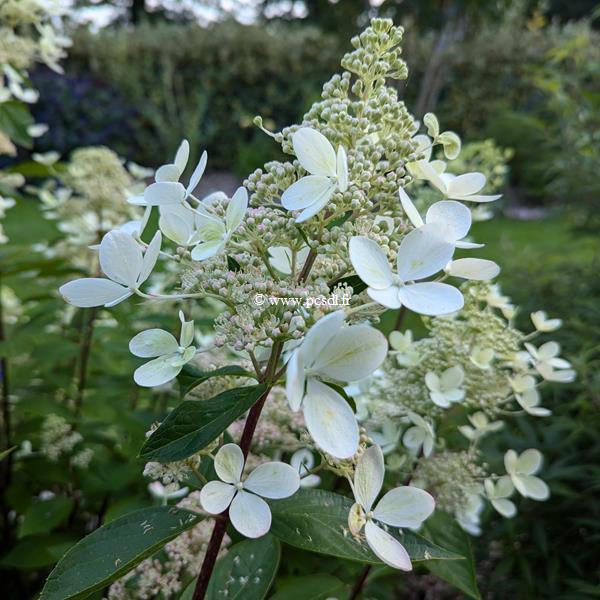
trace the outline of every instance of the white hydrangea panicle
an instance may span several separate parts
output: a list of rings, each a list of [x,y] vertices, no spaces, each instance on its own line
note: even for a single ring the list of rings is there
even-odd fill
[[[61,286],[58,290],[68,303],[78,307],[93,307],[100,306],[111,307],[123,301],[139,291],[140,286],[150,277],[158,258],[161,246],[161,234],[157,231],[144,253],[139,244],[129,233],[116,230],[108,233],[103,237],[99,249],[99,258],[100,266],[107,278],[84,278],[71,281]]]
[[[252,471],[245,480],[241,480],[245,461],[244,456],[239,446],[230,443],[221,447],[215,456],[214,465],[219,480],[211,481],[204,485],[200,494],[200,501],[203,509],[210,514],[220,514],[229,508],[229,518],[234,528],[245,537],[252,538],[260,537],[269,531],[272,519],[270,508],[263,498],[278,499],[289,497],[296,493],[300,486],[300,477],[297,471],[291,466],[281,462],[269,462],[261,464]]]
[[[549,319],[545,311],[537,311],[530,314],[531,319],[536,331],[545,333],[554,331],[558,329],[562,326],[562,320],[557,318]]]
[[[154,359],[137,368],[134,374],[134,379],[137,384],[144,387],[155,387],[166,383],[174,379],[181,371],[184,365],[191,361],[196,353],[196,347],[192,345],[194,338],[194,321],[186,321],[182,311],[178,314],[181,322],[181,331],[179,341],[170,333],[161,329],[152,329],[141,332],[132,338],[129,344],[130,353],[142,358],[152,358]]]
[[[510,477],[504,476],[499,478],[496,482],[489,478],[484,481],[484,488],[486,497],[497,512],[506,518],[511,518],[515,516],[517,511],[515,504],[508,498],[514,493],[514,487]]]
[[[358,276],[368,285],[367,292],[374,301],[388,308],[396,309],[404,306],[415,312],[426,315],[441,315],[455,312],[463,307],[465,301],[460,291],[454,287],[440,282],[419,282],[443,269],[450,260],[454,251],[454,245],[447,240],[446,227],[432,222],[414,230],[404,237],[400,245],[397,256],[397,274],[393,273],[386,255],[380,246],[371,239],[361,236],[351,237],[349,244],[349,252],[350,260]]]
[[[344,193],[348,187],[348,169],[346,152],[343,146],[338,146],[337,155],[333,146],[325,136],[316,130],[308,127],[302,127],[292,135],[292,144],[297,158],[303,169],[307,171],[309,175],[301,178],[285,190],[281,198],[281,203],[286,209],[294,211],[301,210],[296,220],[298,224],[311,218],[323,209],[327,204],[336,190]]]
[[[295,411],[302,409],[309,433],[319,447],[336,458],[344,459],[353,456],[359,446],[359,432],[356,418],[348,403],[338,392],[322,381],[349,382],[365,378],[375,371],[383,362],[387,353],[387,341],[379,331],[367,325],[344,326],[345,315],[343,311],[337,311],[322,318],[310,329],[299,347],[292,352],[287,365],[286,391],[290,407]]]
[[[317,475],[308,473],[313,469],[315,461],[313,453],[305,447],[296,451],[291,457],[290,464],[300,475],[300,487],[315,487],[319,485],[322,479]]]
[[[534,475],[541,469],[543,458],[542,453],[535,449],[527,449],[520,456],[513,450],[508,450],[504,457],[504,463],[506,471],[517,491],[524,497],[542,501],[547,499],[550,495],[550,491],[546,483],[541,479]]]
[[[429,397],[433,403],[442,408],[448,408],[451,404],[459,402],[463,400],[465,396],[465,392],[462,388],[465,376],[462,367],[455,365],[445,370],[440,374],[430,371],[426,373],[425,378],[426,385],[429,390]]]
[[[382,527],[375,522],[391,527],[417,529],[434,512],[435,502],[432,496],[425,491],[413,486],[404,486],[395,488],[389,491],[375,504],[383,486],[385,470],[383,453],[379,446],[371,446],[361,456],[356,466],[353,480],[351,484],[355,500],[348,517],[349,529],[357,537],[364,527],[367,543],[376,556],[383,562],[391,567],[405,571],[412,571],[412,563],[404,546]]]

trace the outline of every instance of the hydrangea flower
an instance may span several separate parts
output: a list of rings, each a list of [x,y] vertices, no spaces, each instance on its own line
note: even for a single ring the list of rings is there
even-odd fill
[[[472,363],[479,368],[483,370],[488,370],[495,356],[495,353],[493,349],[488,347],[475,346],[472,350],[469,358]]]
[[[542,417],[551,415],[551,411],[543,407],[539,406],[540,402],[540,395],[538,390],[535,387],[524,391],[520,394],[515,394],[516,401],[521,407],[524,410],[529,414]]]
[[[395,355],[397,361],[399,365],[407,367],[416,366],[422,358],[413,343],[413,335],[411,330],[408,330],[403,333],[399,331],[394,331],[390,333],[389,338],[390,345],[392,349],[391,354]]]
[[[467,417],[472,426],[466,425],[458,427],[459,431],[470,441],[474,441],[478,440],[488,433],[497,431],[503,427],[503,421],[494,421],[490,422],[486,414],[480,411],[479,411]]]
[[[99,249],[99,260],[101,269],[108,278],[84,278],[71,281],[61,286],[58,290],[68,303],[81,307],[91,307],[100,306],[111,307],[125,300],[138,291],[140,286],[148,279],[157,261],[161,245],[161,234],[157,231],[144,253],[139,245],[129,233],[117,230],[107,233],[102,239]]]
[[[517,511],[515,504],[508,498],[514,493],[514,487],[509,476],[502,476],[495,482],[489,478],[484,481],[484,485],[485,493],[487,498],[498,513],[507,518],[513,518]]]
[[[348,169],[346,152],[342,145],[338,146],[337,155],[332,145],[324,135],[312,128],[305,127],[296,131],[292,136],[292,142],[295,154],[300,164],[310,175],[303,177],[286,189],[281,198],[282,205],[289,210],[301,210],[300,215],[295,219],[298,224],[311,218],[326,206],[336,189],[342,192],[346,191],[348,187]]]
[[[530,314],[534,326],[538,332],[550,332],[554,331],[558,329],[562,326],[562,320],[557,318],[552,319],[548,319],[547,315],[545,311],[537,311]]]
[[[462,259],[452,260],[444,267],[444,271],[449,275],[465,279],[479,281],[487,281],[496,277],[500,272],[500,267],[493,261],[485,259],[473,258],[460,258]]]
[[[373,431],[368,432],[369,436],[375,444],[381,447],[383,454],[386,455],[393,451],[396,447],[400,439],[402,432],[400,428],[391,420],[385,420],[381,427],[381,432]]]
[[[412,564],[405,547],[383,528],[376,524],[376,521],[392,527],[417,529],[433,513],[435,506],[434,498],[425,491],[412,486],[404,486],[395,488],[386,493],[375,506],[373,506],[382,488],[385,471],[383,454],[379,446],[372,446],[363,453],[356,466],[352,488],[355,500],[348,517],[349,528],[353,535],[358,535],[364,527],[367,543],[378,558],[391,567],[405,571],[412,571]]]
[[[245,461],[242,451],[236,444],[229,443],[220,448],[214,459],[214,467],[220,481],[211,481],[202,488],[200,495],[200,502],[204,510],[210,514],[220,514],[229,508],[229,518],[234,528],[243,535],[249,538],[257,538],[269,532],[272,518],[270,508],[263,498],[278,499],[289,497],[299,489],[300,479],[298,472],[291,466],[281,462],[269,462],[261,464],[250,473],[246,479],[242,482],[242,473]]]
[[[287,365],[286,392],[291,409],[296,412],[302,408],[307,428],[314,441],[326,452],[337,458],[349,458],[357,451],[359,439],[359,433],[355,415],[346,400],[335,390],[320,379],[325,379],[341,382],[348,382],[363,379],[375,371],[383,362],[387,353],[387,343],[385,337],[377,330],[367,325],[356,325],[344,327],[344,311],[336,311],[320,319],[309,331],[299,347],[293,351]]]
[[[172,483],[164,486],[160,481],[154,481],[148,485],[148,490],[153,497],[160,500],[165,504],[172,499],[178,499],[187,495],[189,491],[189,487],[179,487],[178,483]]]
[[[463,368],[457,365],[444,370],[440,375],[430,370],[425,376],[425,382],[429,392],[430,399],[438,406],[443,408],[447,408],[453,403],[459,402],[464,399],[465,393],[461,386],[464,380],[464,373]]]
[[[454,245],[448,241],[445,226],[432,222],[410,232],[401,242],[397,256],[397,274],[393,273],[385,253],[377,243],[365,237],[357,236],[351,238],[349,244],[349,254],[351,262],[358,276],[368,285],[367,292],[374,301],[389,308],[396,309],[403,305],[417,313],[428,315],[439,315],[451,313],[463,308],[464,300],[461,292],[452,286],[439,282],[414,282],[430,276],[439,271],[449,262],[454,251]]]
[[[546,483],[534,475],[541,469],[543,457],[541,453],[535,449],[527,449],[520,456],[513,450],[508,450],[504,457],[505,468],[514,486],[521,495],[528,498],[541,501],[545,500],[549,497],[550,493],[549,489]]]
[[[164,330],[155,328],[141,332],[132,338],[129,344],[129,350],[133,355],[143,358],[154,358],[138,368],[134,373],[134,379],[137,384],[144,387],[156,387],[174,379],[181,371],[184,365],[191,361],[196,353],[196,348],[191,345],[194,340],[194,321],[185,321],[184,313],[180,311],[179,316],[181,323],[181,329],[179,342],[171,333]]]
[[[560,346],[557,342],[550,341],[537,348],[533,345],[529,343],[524,343],[531,361],[540,375],[546,380],[566,383],[575,380],[575,371],[571,369],[571,364],[558,356],[560,352]]]
[[[486,184],[486,178],[484,174],[479,172],[466,173],[458,176],[447,172],[438,174],[434,169],[429,170],[427,179],[431,183],[447,198],[462,201],[481,202],[491,202],[500,198],[501,194],[489,195],[478,194]]]
[[[404,445],[412,454],[416,456],[422,451],[424,457],[429,457],[432,453],[435,441],[435,432],[432,424],[419,415],[413,412],[407,414],[409,421],[414,425],[405,431],[402,441]]]
[[[320,485],[321,479],[317,474],[307,474],[314,466],[315,461],[313,453],[309,450],[304,448],[295,452],[290,459],[290,464],[299,474],[301,478],[300,483],[300,487],[314,487]]]

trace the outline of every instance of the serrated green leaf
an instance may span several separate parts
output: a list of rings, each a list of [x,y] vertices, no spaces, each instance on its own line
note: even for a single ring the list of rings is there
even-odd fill
[[[177,377],[180,387],[180,393],[182,398],[186,396],[189,392],[202,383],[214,377],[236,377],[257,378],[254,374],[237,365],[232,365],[209,371],[202,371],[190,365],[185,365],[181,372]]]
[[[219,436],[235,420],[242,416],[261,396],[267,389],[263,384],[224,391],[211,399],[203,401],[184,401],[172,411],[159,427],[147,440],[140,451],[140,457],[146,460],[161,462],[171,462],[185,459],[202,449]]]
[[[451,516],[441,511],[437,511],[424,523],[423,534],[446,548],[463,556],[465,560],[457,561],[451,564],[444,561],[432,560],[427,562],[426,566],[430,572],[451,584],[475,600],[479,600],[481,596],[477,586],[475,564],[469,535],[465,532]]]
[[[353,503],[350,498],[322,490],[301,489],[295,495],[289,498],[270,502],[273,519],[271,529],[271,533],[287,544],[306,550],[370,564],[382,564],[364,540],[353,538],[348,529],[348,514]],[[435,544],[416,533],[404,529],[400,534],[398,529],[390,528],[389,533],[402,543],[413,561],[458,559],[462,557]]]
[[[47,500],[39,500],[35,501],[29,506],[24,515],[23,520],[20,525],[18,535],[21,538],[26,536],[49,532],[67,518],[71,511],[74,504],[73,499],[62,496],[56,496]]]
[[[280,585],[278,580],[277,586],[278,590],[271,598],[271,600],[327,600],[333,598],[345,599],[347,595],[344,583],[332,575],[326,574],[316,574],[307,576],[291,577],[285,578]]]
[[[41,593],[39,600],[65,600],[85,598],[93,592],[106,586],[128,572],[143,560],[162,548],[165,544],[201,521],[202,515],[174,507],[163,506],[143,509],[117,519],[91,533],[70,549],[51,572]]]

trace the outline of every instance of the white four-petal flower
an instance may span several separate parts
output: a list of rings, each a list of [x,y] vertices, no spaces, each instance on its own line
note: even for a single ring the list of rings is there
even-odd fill
[[[309,474],[309,472],[314,466],[315,461],[313,453],[306,448],[298,450],[290,457],[290,464],[299,474],[301,478],[300,483],[300,487],[314,487],[320,484],[321,478],[315,474]]]
[[[509,475],[514,486],[521,495],[536,500],[545,500],[549,497],[550,493],[549,489],[546,483],[535,475],[541,467],[543,458],[541,453],[535,449],[527,449],[520,456],[513,450],[508,450],[504,457],[504,462],[507,473]]]
[[[404,546],[387,531],[374,522],[378,521],[392,527],[417,529],[431,515],[435,507],[435,501],[428,492],[412,486],[403,486],[388,491],[374,507],[375,502],[382,489],[385,471],[383,454],[379,446],[372,446],[363,453],[356,466],[352,488],[356,502],[350,510],[348,521],[350,530],[354,535],[358,535],[364,526],[367,544],[378,558],[391,567],[406,571],[413,570],[410,558]]]
[[[272,518],[270,508],[263,498],[278,499],[289,497],[299,489],[300,479],[298,472],[291,466],[281,462],[269,462],[261,464],[250,473],[246,479],[242,482],[242,473],[245,462],[242,451],[238,445],[229,443],[221,447],[215,456],[214,465],[219,480],[210,481],[200,491],[200,502],[204,510],[211,514],[220,514],[229,508],[229,518],[234,528],[243,535],[249,538],[257,538],[269,532]]]
[[[536,387],[525,390],[521,393],[515,395],[517,402],[521,407],[524,410],[529,414],[536,416],[548,416],[552,413],[550,410],[540,406],[540,394]]]
[[[545,311],[538,311],[531,313],[531,319],[537,331],[542,332],[551,332],[556,330],[560,328],[562,324],[562,320],[556,318],[552,319],[548,319],[547,315]]]
[[[196,353],[196,348],[191,345],[194,340],[194,321],[186,321],[182,312],[180,311],[181,330],[179,343],[172,334],[164,330],[155,328],[141,332],[132,338],[129,344],[130,353],[142,358],[154,358],[134,371],[134,379],[137,384],[144,387],[153,387],[161,385],[175,378],[181,371],[184,365],[191,361]]]
[[[409,421],[414,425],[406,430],[403,436],[402,441],[404,445],[413,455],[417,456],[421,451],[426,458],[430,456],[433,451],[435,440],[435,432],[432,424],[419,415],[413,412],[407,414]]]
[[[300,164],[309,174],[292,184],[282,195],[282,205],[289,210],[301,210],[300,215],[296,218],[296,222],[301,223],[311,218],[326,206],[336,189],[342,192],[346,192],[348,185],[348,171],[346,151],[342,145],[338,146],[337,155],[333,146],[325,136],[316,130],[308,127],[302,127],[292,135],[292,142],[295,154]]]
[[[556,342],[550,341],[537,348],[533,345],[526,342],[525,346],[529,354],[531,361],[541,376],[546,380],[566,383],[571,382],[575,379],[575,371],[571,368],[571,364],[558,356],[560,352],[560,345]]]
[[[161,232],[156,233],[144,253],[139,243],[135,241],[131,234],[124,231],[115,230],[108,233],[102,239],[99,249],[99,258],[100,266],[108,279],[100,278],[84,278],[71,281],[61,286],[58,290],[68,303],[79,307],[114,306],[134,294],[150,275],[157,261],[161,245]]]
[[[489,478],[484,481],[484,487],[486,496],[496,510],[503,516],[507,518],[512,518],[516,513],[516,506],[512,501],[508,499],[514,491],[514,487],[509,476],[502,476],[495,482]]]
[[[486,414],[480,411],[468,416],[471,426],[467,425],[457,427],[459,430],[465,437],[471,441],[476,441],[488,433],[497,431],[503,427],[503,421],[494,421],[490,422]]]
[[[349,254],[351,262],[358,276],[369,286],[367,292],[374,301],[389,308],[395,309],[404,306],[418,313],[428,315],[439,315],[452,313],[462,308],[465,301],[460,291],[454,287],[440,282],[413,282],[430,276],[441,270],[450,260],[454,251],[454,245],[447,240],[446,226],[436,223],[430,223],[412,231],[402,240],[397,255],[397,274],[393,273],[385,253],[377,243],[365,237],[355,236],[349,240]]]
[[[427,372],[425,376],[425,382],[429,391],[430,398],[438,407],[447,408],[453,403],[459,402],[463,400],[465,396],[465,391],[461,389],[464,379],[464,371],[459,365],[448,368],[439,375],[432,371]]]
[[[294,412],[302,408],[307,428],[315,442],[326,452],[338,458],[349,458],[357,451],[359,439],[359,431],[355,415],[346,400],[334,389],[320,380],[324,379],[337,382],[348,382],[363,379],[375,371],[383,362],[387,353],[387,341],[379,331],[367,325],[356,325],[344,327],[344,311],[336,311],[320,319],[309,331],[299,347],[293,351],[287,365],[286,390],[289,404]]]

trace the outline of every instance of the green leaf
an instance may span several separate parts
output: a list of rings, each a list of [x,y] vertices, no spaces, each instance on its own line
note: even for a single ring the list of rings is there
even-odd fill
[[[362,281],[358,275],[352,275],[340,279],[336,281],[330,286],[332,289],[339,285],[345,284],[353,288],[353,294],[358,294],[365,290],[368,286]]]
[[[17,446],[13,446],[11,447],[6,449],[0,452],[0,461],[4,460],[7,457],[17,448]]]
[[[256,376],[250,372],[237,365],[232,365],[224,367],[211,371],[202,371],[190,365],[185,365],[180,374],[177,378],[180,385],[180,392],[182,399],[186,395],[193,389],[210,378],[217,377],[237,377],[256,378]]]
[[[432,560],[427,562],[426,566],[430,572],[451,584],[475,600],[480,600],[480,595],[477,586],[475,564],[469,535],[465,532],[451,516],[441,511],[436,511],[425,523],[423,529],[424,535],[452,551],[461,555],[465,560],[448,563],[444,561]]]
[[[0,104],[0,131],[4,132],[11,140],[17,144],[28,148],[32,148],[31,138],[27,132],[27,127],[35,122],[25,104],[15,101],[9,101]]]
[[[128,572],[143,560],[162,548],[165,544],[201,521],[202,515],[174,507],[163,506],[143,509],[120,518],[98,529],[87,536],[69,550],[50,574],[38,600],[64,600],[84,598],[93,592],[103,588]]]
[[[271,529],[271,533],[287,544],[306,550],[370,564],[382,564],[363,539],[355,539],[348,530],[348,514],[353,502],[347,497],[322,490],[301,489],[291,498],[270,502],[273,519]],[[398,529],[390,528],[389,533],[402,543],[413,561],[422,561],[434,558],[442,560],[463,558],[461,556],[447,550],[408,530],[399,533]]]
[[[19,528],[18,536],[21,538],[25,536],[49,532],[66,519],[69,515],[74,504],[73,499],[60,496],[56,496],[47,500],[42,500],[34,501],[25,512],[23,520]]]
[[[147,440],[140,451],[140,457],[146,460],[162,462],[171,462],[185,459],[202,449],[219,436],[232,422],[240,417],[260,398],[267,388],[264,384],[228,390],[206,401],[184,401],[172,411],[159,427]]]
[[[344,583],[332,575],[326,574],[315,574],[306,576],[292,577],[285,578],[281,584],[277,583],[277,592],[272,596],[270,600],[326,600],[332,598],[346,598],[347,594]]]
[[[17,543],[0,561],[0,566],[5,567],[11,567],[25,570],[34,569],[38,569],[52,565],[71,547],[76,543],[77,539],[73,534],[67,533],[33,536],[29,537]]]

